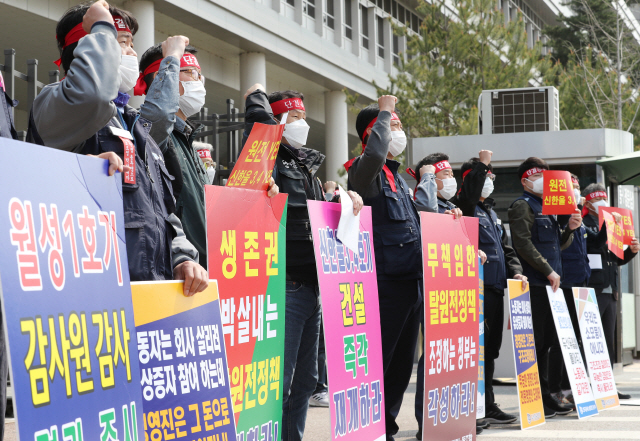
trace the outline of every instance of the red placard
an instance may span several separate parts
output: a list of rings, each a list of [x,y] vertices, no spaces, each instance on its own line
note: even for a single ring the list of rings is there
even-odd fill
[[[439,441],[456,439],[475,440],[476,431],[475,426],[476,416],[479,343],[479,316],[478,219],[466,217],[455,219],[450,215],[422,212],[421,219],[424,282],[424,373],[425,377],[424,398],[423,430],[430,440]]]
[[[630,245],[632,240],[635,236],[635,232],[634,227],[632,211],[628,209],[616,207],[601,207],[599,210],[599,223],[602,227],[603,219],[603,212],[616,213],[620,214],[622,218],[623,238],[623,245]]]
[[[255,123],[241,153],[227,182],[226,186],[234,187],[232,186],[261,190],[267,190],[275,163],[285,125],[268,125],[259,123]]]
[[[624,258],[623,243],[623,229],[622,222],[619,224],[616,223],[613,215],[609,212],[603,210],[602,215],[606,223],[607,231],[607,241],[609,250],[622,260]]]
[[[577,206],[573,191],[570,173],[566,171],[546,170],[543,173],[544,184],[543,197],[543,203],[542,214],[548,215],[567,214],[572,214],[576,212]]]

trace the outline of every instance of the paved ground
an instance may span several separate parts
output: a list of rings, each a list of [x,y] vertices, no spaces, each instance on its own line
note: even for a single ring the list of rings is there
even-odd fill
[[[607,411],[580,422],[575,412],[565,417],[557,417],[550,419],[542,426],[525,431],[520,430],[519,423],[497,428],[493,426],[478,436],[478,441],[499,441],[507,439],[526,439],[530,441],[557,440],[569,439],[578,440],[588,440],[593,439],[610,441],[625,440],[640,440],[640,406],[631,406],[623,405],[618,408]],[[399,416],[400,433],[395,437],[396,441],[405,441],[416,440],[415,436],[418,426],[414,416],[415,380],[415,370]],[[307,421],[304,441],[329,441],[329,413],[327,408],[310,408]],[[633,365],[625,367],[623,373],[616,375],[617,385],[620,391],[632,394],[636,402],[640,405],[640,360]],[[516,386],[495,386],[496,400],[507,413],[518,413]]]
[[[593,439],[610,441],[627,440],[640,440],[640,406],[631,406],[623,405],[618,408],[604,412],[597,416],[585,420],[579,421],[575,413],[565,417],[557,417],[549,420],[543,426],[525,431],[520,431],[518,423],[501,427],[493,426],[478,437],[478,441],[499,441],[507,439],[526,439],[530,441],[540,441],[569,439],[578,440],[589,440]],[[396,441],[405,441],[416,440],[415,435],[418,426],[414,416],[415,380],[415,371],[407,391],[399,417],[400,432],[396,437]],[[329,412],[327,408],[310,408],[308,416],[304,441],[329,441]],[[617,385],[620,391],[632,394],[636,402],[640,405],[640,360],[633,365],[625,367],[623,373],[616,375]],[[518,414],[516,386],[495,386],[496,399],[503,411]],[[5,426],[5,441],[16,441],[15,422],[9,421]]]

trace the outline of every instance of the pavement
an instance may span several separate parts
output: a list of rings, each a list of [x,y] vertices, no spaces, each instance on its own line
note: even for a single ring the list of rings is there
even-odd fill
[[[513,424],[499,426],[493,425],[477,437],[478,441],[499,441],[521,439],[532,441],[565,440],[589,440],[593,439],[610,441],[627,440],[640,440],[640,360],[636,360],[634,364],[624,367],[623,372],[615,375],[617,387],[622,392],[631,394],[637,406],[624,405],[626,400],[621,400],[621,407],[605,411],[594,417],[579,420],[575,412],[566,416],[551,418],[543,425],[524,431],[520,429],[519,421]],[[398,419],[400,430],[395,437],[395,441],[416,441],[415,435],[419,427],[414,416],[414,407],[416,378],[414,365],[414,373],[404,398]],[[330,420],[328,408],[309,407],[304,441],[330,441]],[[513,385],[493,386],[497,401],[504,412],[518,415],[517,387]],[[425,433],[424,440],[429,441],[428,433]]]
[[[622,392],[631,394],[634,400],[626,402],[636,402],[636,406],[624,405],[626,400],[621,400],[621,407],[605,411],[596,416],[582,420],[578,419],[577,414],[573,413],[566,416],[549,419],[545,424],[525,431],[520,430],[519,423],[500,426],[494,425],[478,436],[478,441],[498,441],[520,439],[532,441],[565,440],[589,440],[593,439],[610,441],[627,440],[640,440],[640,359],[633,364],[625,367],[622,372],[615,375],[617,387]],[[414,408],[416,377],[416,366],[405,396],[398,420],[400,431],[395,437],[396,441],[414,441],[418,426],[414,414]],[[330,441],[330,420],[328,408],[309,407],[304,441]],[[494,386],[497,401],[506,413],[518,414],[517,392],[515,384]],[[5,441],[17,441],[15,420],[11,419],[5,423]],[[429,440],[428,433],[425,433],[425,441]]]

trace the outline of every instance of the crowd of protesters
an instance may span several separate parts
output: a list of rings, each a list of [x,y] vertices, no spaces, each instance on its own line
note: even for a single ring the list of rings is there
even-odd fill
[[[568,386],[545,286],[571,294],[571,288],[589,286],[595,288],[612,365],[618,296],[618,266],[630,262],[640,248],[635,238],[620,260],[607,249],[606,225],[599,229],[598,210],[607,204],[606,187],[593,183],[580,192],[579,176],[571,179],[579,208],[572,216],[542,215],[543,171],[550,168],[542,158],[527,158],[518,169],[524,193],[508,209],[512,246],[491,198],[495,181],[490,151],[483,150],[462,165],[460,190],[447,154],[432,153],[419,162],[415,170],[406,170],[418,181],[413,191],[400,174],[398,158],[406,148],[406,138],[393,96],[387,95],[360,111],[355,126],[363,148],[362,154],[346,163],[349,190],[341,196],[334,181],[322,184],[316,175],[325,158],[322,153],[305,147],[309,133],[302,92],[290,90],[269,93],[258,83],[246,91],[244,144],[254,123],[279,124],[286,114],[284,134],[267,194],[272,197],[281,192],[288,194],[287,223],[286,313],[282,440],[302,440],[308,405],[329,406],[320,296],[306,200],[339,202],[341,197],[351,197],[356,215],[365,204],[371,207],[380,310],[387,440],[393,440],[399,429],[396,420],[411,376],[420,328],[424,328],[422,256],[419,210],[480,219],[479,250],[485,274],[484,326],[485,344],[485,418],[477,421],[477,433],[490,424],[513,424],[518,417],[503,412],[495,401],[492,380],[502,341],[505,314],[503,298],[507,279],[517,279],[530,289],[534,331],[545,418],[576,410],[571,396],[561,393]],[[206,89],[196,50],[185,36],[172,36],[144,51],[139,64],[133,41],[139,25],[132,13],[100,1],[70,7],[55,27],[63,79],[42,89],[29,114],[28,141],[42,146],[105,159],[109,162],[108,174],[121,173],[128,263],[131,281],[184,280],[184,296],[202,292],[208,286],[204,184],[210,184],[215,170],[209,151],[193,140],[203,127],[188,119],[199,112],[205,101]],[[0,101],[0,137],[17,139],[10,112],[14,102],[5,95]],[[420,357],[415,406],[419,430],[415,437],[422,439],[424,357]],[[5,415],[7,368],[6,347],[0,344],[0,419]],[[128,105],[131,91],[146,98],[138,110]],[[591,270],[587,254],[600,254],[603,266]],[[574,326],[578,330],[574,301],[566,298]],[[3,419],[0,423],[0,440],[4,429]]]

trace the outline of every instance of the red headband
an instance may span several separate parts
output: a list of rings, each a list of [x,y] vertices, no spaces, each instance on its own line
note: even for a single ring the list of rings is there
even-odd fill
[[[211,159],[211,154],[209,150],[207,149],[200,149],[202,150],[198,150],[198,154],[201,159],[205,159],[207,158]]]
[[[185,53],[181,59],[180,68],[187,67],[195,67],[199,69],[201,69],[196,57],[192,54],[188,53]]]
[[[147,85],[144,79],[147,75],[153,73],[158,72],[162,61],[162,58],[150,64],[143,72],[141,72],[134,88],[134,95],[138,96],[145,95],[147,91],[149,85]],[[189,53],[185,53],[181,59],[180,64],[180,68],[187,67],[195,67],[201,69],[197,59],[194,55]]]
[[[589,201],[595,198],[599,197],[603,197],[606,199],[608,199],[607,193],[603,191],[597,191],[587,195],[585,198],[586,201]]]
[[[443,160],[433,164],[436,169],[436,173],[447,169],[453,169],[447,160]]]
[[[539,167],[535,167],[528,170],[523,173],[522,178],[527,178],[533,175],[534,174],[544,172],[544,169],[538,168]]]
[[[571,179],[572,183],[577,186],[579,187],[580,185],[578,179],[576,179],[576,178],[572,176]]]
[[[121,16],[117,15],[113,15],[114,25],[118,33],[119,32],[127,32],[132,33],[126,22]]]
[[[363,133],[361,141],[364,143],[364,138],[367,134],[367,129],[372,128],[373,124],[374,125],[378,118],[376,117],[371,121],[365,129]],[[391,112],[391,121],[395,120],[399,120],[399,118],[395,112]]]
[[[298,98],[288,98],[286,99],[280,100],[270,104],[272,110],[274,115],[278,115],[282,114],[291,110],[300,110],[305,111],[305,108],[302,99]]]

